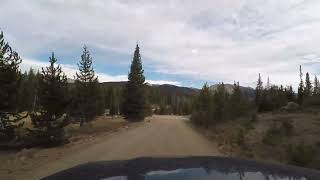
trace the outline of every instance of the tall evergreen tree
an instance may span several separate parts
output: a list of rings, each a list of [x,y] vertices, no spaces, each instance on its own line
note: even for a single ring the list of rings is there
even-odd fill
[[[208,86],[207,83],[205,83],[199,93],[196,99],[195,103],[195,107],[191,117],[191,119],[194,123],[207,127],[211,124],[212,119],[211,104],[212,99],[210,91]]]
[[[226,105],[229,100],[229,94],[227,93],[223,82],[218,86],[218,87],[213,96],[214,105],[213,106],[213,116],[216,122],[217,121],[225,120],[227,116],[226,111],[227,113],[227,107]]]
[[[260,106],[262,102],[263,94],[263,81],[262,83],[260,72],[259,74],[257,84],[255,92],[255,102],[258,109],[259,112],[260,110]]]
[[[301,105],[303,103],[304,91],[304,85],[302,77],[303,78],[302,68],[301,70],[301,64],[299,70],[300,74],[299,72],[300,78],[300,82],[298,88],[298,92],[297,103]]]
[[[206,82],[200,91],[198,98],[197,105],[196,104],[196,109],[207,111],[210,109],[211,94],[210,91],[209,87]]]
[[[246,116],[251,113],[252,109],[251,110],[252,106],[248,97],[242,92],[240,88],[239,83],[235,83],[233,88],[233,92],[231,95],[227,92],[225,87],[223,83],[218,85],[216,90],[212,93],[206,83],[203,87],[194,101],[193,110],[191,117],[192,122],[197,123],[195,124],[201,125],[207,128],[213,125],[213,126],[226,120],[231,120],[242,116]]]
[[[285,94],[288,101],[289,102],[294,102],[295,100],[295,94],[291,85],[289,87],[288,85],[285,89]]]
[[[239,82],[235,83],[234,84],[233,89],[233,93],[231,94],[230,99],[228,103],[228,110],[229,118],[232,119],[236,118],[245,114],[248,113],[249,109],[249,104],[248,97],[246,97],[243,93],[240,88]]]
[[[312,85],[309,75],[308,71],[306,74],[305,86],[304,93],[305,97],[307,97],[311,96],[312,92]]]
[[[0,38],[0,133],[4,139],[0,139],[1,140],[9,140],[15,137],[15,129],[22,126],[23,124],[21,120],[26,117],[21,114],[21,113],[17,111],[17,103],[18,91],[21,78],[21,74],[19,70],[19,65],[22,61],[17,52],[13,51],[9,44],[4,41],[4,37],[1,31]]]
[[[22,77],[22,81],[19,88],[19,108],[22,110],[30,111],[34,111],[36,104],[37,95],[36,97],[36,91],[38,84],[39,73],[34,71],[34,69],[30,68],[29,71],[24,73]]]
[[[268,76],[267,80],[267,84],[266,89],[269,90],[271,88],[269,76]]]
[[[108,94],[109,98],[108,100],[109,104],[108,106],[109,108],[109,113],[113,118],[113,116],[118,114],[119,112],[119,98],[117,97],[116,90],[115,88],[111,87],[109,90],[109,96]]]
[[[36,128],[29,131],[34,135],[37,142],[34,142],[42,145],[54,145],[62,143],[66,139],[63,128],[69,123],[68,119],[68,115],[66,113],[66,109],[70,101],[67,96],[68,90],[67,78],[59,65],[56,65],[57,60],[54,55],[52,52],[52,56],[49,59],[50,64],[47,68],[43,68],[39,78],[38,96],[38,100],[39,106],[37,110],[31,114],[32,125]]]
[[[124,114],[125,118],[129,120],[130,121],[136,121],[143,120],[146,115],[146,111],[145,113],[147,102],[146,104],[145,89],[145,76],[143,75],[144,71],[142,67],[142,65],[139,46],[137,45],[134,54],[133,60],[131,66],[130,71],[128,75],[128,81],[126,85],[125,95],[124,100],[125,98],[125,101],[123,105]]]
[[[99,79],[98,78],[96,75],[95,77],[95,73],[93,69],[92,62],[92,58],[88,49],[85,45],[83,48],[83,53],[82,53],[80,62],[78,64],[79,72],[80,73],[76,72],[76,80],[82,82],[86,83],[89,82],[95,82]]]
[[[76,114],[80,115],[79,119],[81,127],[85,122],[90,121],[96,116],[102,113],[104,109],[103,100],[99,86],[98,79],[93,69],[92,62],[92,58],[86,46],[83,46],[83,54],[81,55],[81,59],[78,64],[79,72],[76,72],[75,91],[75,95],[73,99],[73,106],[76,110]]]
[[[318,79],[316,75],[315,76],[314,81],[314,85],[312,94],[313,96],[317,96],[320,95],[320,84]]]

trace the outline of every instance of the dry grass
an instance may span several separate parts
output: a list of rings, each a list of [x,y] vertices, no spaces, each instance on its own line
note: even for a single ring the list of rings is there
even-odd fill
[[[72,123],[65,127],[66,133],[70,136],[79,136],[79,135],[83,136],[88,135],[92,135],[106,132],[128,125],[128,122],[126,121],[121,117],[117,117],[117,116],[113,117],[109,116],[98,116],[92,121],[88,123],[85,123],[81,128],[79,124],[80,123]],[[33,126],[30,118],[29,116],[24,119],[23,118],[24,124],[18,131],[22,134],[26,132],[25,129],[28,128],[32,128]]]
[[[89,123],[85,124],[81,127],[80,128],[79,124],[71,124],[66,127],[66,130],[69,134],[74,135],[89,135],[103,133],[107,131],[110,131],[128,125],[128,122],[126,121],[121,117],[117,117],[113,118],[109,116],[102,116],[98,117],[93,121]]]
[[[314,112],[294,113],[269,113],[259,114],[256,121],[250,121],[250,118],[243,118],[221,124],[211,131],[216,141],[218,141],[221,147],[221,151],[227,153],[225,155],[256,159],[259,160],[284,163],[290,163],[307,167],[318,168],[320,169],[320,112]],[[292,163],[292,159],[295,161],[297,154],[301,164]]]
[[[107,136],[114,132],[124,128],[128,126],[128,124],[122,117],[118,117],[114,118],[101,116],[102,117],[97,117],[97,119],[89,124],[84,125],[83,127],[79,127],[79,124],[71,124],[66,127],[67,133],[71,136],[70,143],[66,144],[62,146],[51,148],[38,148],[24,149],[20,151],[0,151],[0,161],[2,162],[0,165],[0,179],[11,179],[2,177],[9,177],[14,174],[25,173],[31,169],[33,169],[38,166],[41,166],[41,164],[57,160],[65,156],[69,153],[76,152],[91,145],[101,141]],[[25,123],[23,128],[32,127],[30,119],[25,119]]]

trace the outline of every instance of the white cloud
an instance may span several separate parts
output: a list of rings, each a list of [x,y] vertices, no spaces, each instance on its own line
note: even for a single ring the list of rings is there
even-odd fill
[[[235,80],[240,81],[240,84],[253,86],[257,78],[257,74],[261,72],[265,80],[268,75],[273,83],[298,84],[298,74],[299,65],[303,64],[304,71],[308,71],[312,74],[319,74],[320,38],[320,1],[314,0],[289,0],[285,1],[273,0],[223,0],[201,0],[196,3],[192,0],[178,0],[167,2],[158,0],[152,1],[140,0],[136,1],[120,0],[112,0],[108,1],[98,0],[87,1],[83,0],[73,1],[34,1],[4,0],[1,4],[0,23],[8,38],[20,54],[29,57],[41,53],[56,50],[61,54],[71,53],[84,43],[103,52],[104,50],[113,51],[119,53],[131,54],[136,41],[140,42],[143,61],[148,64],[152,65],[154,71],[185,76],[195,80],[220,81],[231,83]],[[122,79],[126,77],[121,75],[117,77],[100,75],[103,79]],[[104,63],[121,63],[106,59]]]

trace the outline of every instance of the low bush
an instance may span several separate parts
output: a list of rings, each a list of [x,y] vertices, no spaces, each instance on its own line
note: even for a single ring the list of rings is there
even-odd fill
[[[290,113],[294,112],[297,112],[301,109],[299,104],[298,104],[294,102],[288,102],[286,106],[281,107],[281,111],[286,112],[292,112]]]
[[[273,122],[272,124],[266,132],[262,140],[263,143],[267,145],[275,145],[282,136],[288,136],[292,135],[294,128],[294,127],[291,120],[287,119],[282,119],[279,121]]]
[[[278,139],[278,135],[280,134],[280,130],[279,129],[274,122],[272,125],[266,132],[262,139],[262,143],[268,145],[274,145],[276,144]]]
[[[254,129],[253,123],[250,119],[248,122],[247,120],[244,124],[245,129],[248,131]]]
[[[258,120],[257,113],[256,112],[252,114],[251,117],[251,122],[256,122]]]
[[[306,145],[302,143],[302,144],[288,146],[287,152],[288,156],[288,164],[290,164],[298,166],[308,167],[308,165],[312,163],[313,160],[316,155],[316,152],[314,147],[310,145]]]
[[[237,145],[242,146],[244,145],[245,141],[245,133],[244,129],[240,128],[238,131],[237,135],[235,140],[236,140]]]
[[[48,147],[52,147],[67,143],[68,141],[68,137],[67,137],[65,132],[64,129],[58,128],[54,128],[52,129],[43,131],[39,130],[29,130],[29,134],[23,138],[23,142],[28,146],[37,146]]]
[[[320,97],[318,96],[313,96],[311,97],[305,98],[302,105],[304,107],[320,107]]]
[[[245,145],[241,147],[241,152],[242,156],[244,156],[246,158],[254,158],[254,154],[252,148],[249,147]]]
[[[287,119],[286,119],[284,120],[283,120],[281,124],[281,128],[285,134],[287,136],[288,136],[292,135],[294,127],[291,120]]]
[[[210,117],[211,116],[209,116],[207,111],[194,111],[191,116],[191,121],[197,125],[203,126],[207,128],[209,127]]]

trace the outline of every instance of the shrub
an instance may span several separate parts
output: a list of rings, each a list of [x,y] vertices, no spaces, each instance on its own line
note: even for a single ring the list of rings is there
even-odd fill
[[[292,123],[293,122],[288,119],[284,119],[286,120],[282,121],[281,128],[285,134],[285,135],[290,136],[293,132],[294,127]]]
[[[31,147],[37,146],[48,147],[52,147],[67,143],[68,142],[68,138],[65,133],[65,130],[62,128],[54,128],[52,129],[43,131],[41,130],[32,130],[27,136],[22,139],[22,144],[23,142],[24,146]]]
[[[245,157],[248,158],[254,158],[254,154],[252,149],[247,146],[242,146],[241,154]]]
[[[251,116],[251,122],[256,122],[258,118],[257,115],[256,111],[255,114],[254,112]]]
[[[263,144],[270,145],[275,145],[278,138],[278,136],[281,132],[281,130],[277,127],[276,123],[273,123],[269,129],[267,131],[264,136],[262,140]]]
[[[294,102],[288,102],[286,106],[281,107],[281,111],[290,112],[297,112],[301,109],[300,108],[299,104],[298,104]]]
[[[299,144],[297,145],[290,145],[287,150],[288,158],[288,164],[289,164],[306,167],[304,166],[307,166],[312,162],[316,154],[315,148],[314,147],[310,145]]]
[[[196,124],[198,125],[205,126],[207,128],[209,127],[209,123],[210,119],[209,113],[206,111],[194,111],[191,116],[191,121]]]
[[[244,145],[245,139],[245,134],[244,129],[240,128],[238,131],[236,138],[236,141],[237,145],[242,146]]]
[[[281,119],[281,121],[279,122],[273,122],[265,134],[262,140],[263,143],[267,145],[275,145],[275,144],[280,137],[281,139],[281,136],[288,136],[292,135],[294,128],[294,127],[291,120],[289,119]]]
[[[247,120],[244,125],[244,126],[246,130],[250,130],[254,129],[253,123],[252,120]]]
[[[318,96],[313,96],[311,97],[305,98],[302,105],[304,106],[302,107],[319,107],[320,105],[320,97]]]

